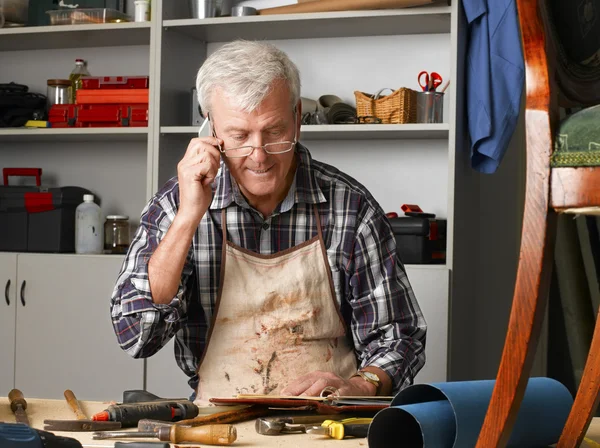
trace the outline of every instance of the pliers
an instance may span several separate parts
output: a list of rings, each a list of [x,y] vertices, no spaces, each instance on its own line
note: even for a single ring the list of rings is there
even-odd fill
[[[326,420],[319,426],[314,426],[311,428],[307,428],[306,432],[308,433],[325,435],[338,440],[344,439],[346,437],[350,437],[363,438],[367,437],[369,426],[373,419],[371,418],[350,418],[339,421]]]

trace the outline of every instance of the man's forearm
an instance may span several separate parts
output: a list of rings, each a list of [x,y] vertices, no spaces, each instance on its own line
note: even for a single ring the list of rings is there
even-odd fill
[[[183,269],[194,234],[197,228],[197,224],[176,216],[165,236],[158,246],[151,258],[148,267],[148,274],[152,297],[153,302],[157,304],[167,304],[171,302],[178,290]]]

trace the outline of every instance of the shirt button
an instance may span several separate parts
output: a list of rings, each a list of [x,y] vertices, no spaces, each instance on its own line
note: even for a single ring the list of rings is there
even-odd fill
[[[268,230],[269,228],[269,224],[266,222],[264,222],[262,226],[263,231],[264,230]]]

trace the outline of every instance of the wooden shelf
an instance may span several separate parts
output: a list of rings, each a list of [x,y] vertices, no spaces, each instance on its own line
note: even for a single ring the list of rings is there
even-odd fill
[[[306,125],[301,127],[301,140],[322,140],[379,139],[447,139],[449,134],[449,125],[445,123],[439,124],[409,124],[387,125],[382,124],[334,125]],[[195,126],[167,127],[160,127],[160,132],[165,135],[174,134],[196,136],[199,128]]]
[[[355,11],[336,12],[234,17],[224,17],[205,19],[190,19],[164,20],[163,25],[166,30],[172,30],[206,42],[222,42],[238,38],[267,40],[280,39],[320,38],[373,36],[407,34],[433,34],[450,32],[450,6],[431,6],[425,7],[385,10]]]
[[[59,128],[55,129],[47,128],[38,128],[26,129],[22,128],[0,129],[0,142],[53,142],[57,141],[64,142],[106,141],[145,141],[148,137],[148,128],[142,127],[135,128]]]
[[[150,45],[150,22],[132,22],[130,23],[116,23],[96,24],[64,25],[29,27],[7,28],[0,29],[0,51],[36,50],[47,49],[124,46],[137,45]]]

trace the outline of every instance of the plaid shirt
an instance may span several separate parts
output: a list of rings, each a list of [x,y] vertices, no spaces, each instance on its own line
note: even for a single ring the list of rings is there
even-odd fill
[[[402,264],[397,256],[394,235],[382,209],[364,186],[331,166],[313,160],[305,147],[298,143],[296,150],[299,162],[293,183],[285,199],[267,219],[249,205],[223,162],[213,186],[214,197],[194,236],[183,270],[178,292],[169,305],[153,304],[148,277],[148,262],[175,218],[179,202],[178,178],[172,178],[147,204],[118,278],[111,300],[112,321],[120,346],[133,357],[150,357],[175,336],[175,357],[178,365],[190,378],[189,384],[195,390],[198,383],[197,369],[206,343],[207,331],[213,315],[219,287],[222,249],[221,209],[227,208],[228,239],[235,244],[259,254],[272,254],[300,244],[318,234],[313,209],[315,203],[321,221],[328,262],[332,272],[336,299],[351,334],[359,365],[379,367],[391,376],[395,393],[410,384],[425,362],[424,352],[426,325]]]

